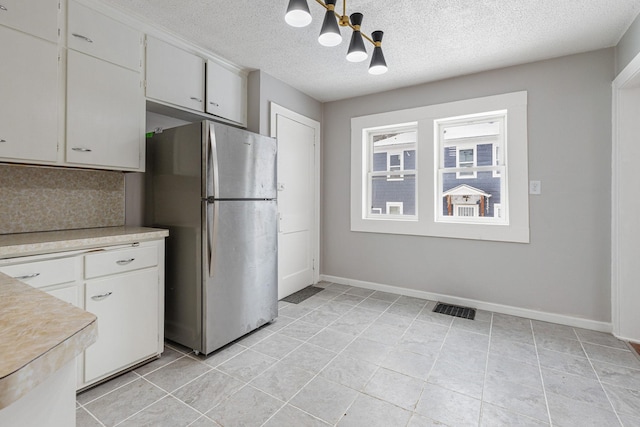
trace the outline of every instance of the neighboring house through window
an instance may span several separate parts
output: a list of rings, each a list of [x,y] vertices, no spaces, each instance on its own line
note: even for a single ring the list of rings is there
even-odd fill
[[[367,141],[366,153],[366,161],[368,165],[367,184],[367,204],[370,208],[369,216],[373,217],[390,216],[388,217],[402,216],[406,219],[416,216],[416,202],[417,198],[415,169],[416,147],[416,130],[414,125],[402,125],[397,127],[377,129],[367,129],[366,134]]]

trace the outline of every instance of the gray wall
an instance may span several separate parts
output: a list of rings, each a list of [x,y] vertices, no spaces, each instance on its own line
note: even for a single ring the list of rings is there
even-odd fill
[[[640,51],[640,16],[639,14],[624,35],[616,47],[616,75],[619,74]]]
[[[610,244],[611,82],[614,76],[614,48],[491,71],[362,97],[324,104],[322,247],[321,274],[379,283],[606,322],[610,321]],[[350,144],[350,117],[522,90],[528,90],[529,179],[541,180],[542,195],[530,197],[531,244],[522,244],[351,232],[349,220]]]
[[[322,121],[322,103],[297,90],[285,83],[259,70],[250,73],[248,79],[248,130],[265,135],[269,135],[270,131],[270,110],[269,106],[270,102],[274,102],[279,105],[307,117],[320,122]]]

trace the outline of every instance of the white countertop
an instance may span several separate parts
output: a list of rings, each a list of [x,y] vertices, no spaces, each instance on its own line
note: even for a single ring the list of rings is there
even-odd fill
[[[154,228],[140,227],[119,226],[111,227],[69,230],[42,232],[8,234],[0,235],[0,259],[67,251],[87,249],[108,245],[125,244],[135,242],[161,239],[168,236],[168,230]]]

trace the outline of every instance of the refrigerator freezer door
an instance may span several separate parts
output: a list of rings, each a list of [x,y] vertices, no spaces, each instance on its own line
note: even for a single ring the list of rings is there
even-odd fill
[[[218,216],[207,223],[215,224],[216,230],[208,230],[207,235],[213,236],[212,248],[203,245],[206,260],[213,253],[213,266],[203,265],[203,277],[205,282],[204,345],[203,353],[207,354],[242,336],[277,317],[277,235],[276,224],[277,206],[275,201],[217,201],[213,203],[206,203],[207,216]],[[214,276],[208,275],[211,270]]]
[[[209,161],[211,165],[209,169],[209,180],[213,181],[213,188],[208,189],[207,196],[212,196],[217,199],[276,199],[276,153],[277,147],[275,139],[252,133],[225,125],[209,122]]]

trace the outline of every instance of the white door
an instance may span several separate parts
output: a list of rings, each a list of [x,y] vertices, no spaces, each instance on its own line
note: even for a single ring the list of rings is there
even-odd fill
[[[278,232],[278,298],[281,299],[312,284],[317,282],[317,184],[316,145],[319,140],[319,123],[295,114],[272,104],[272,136],[276,136],[278,141],[278,153],[277,168],[279,225]]]
[[[640,343],[640,311],[637,307],[640,303],[640,283],[638,279],[638,242],[640,238],[640,222],[637,214],[640,209],[640,201],[637,196],[640,179],[637,170],[637,160],[640,155],[640,147],[638,143],[640,106],[640,53],[624,69],[613,82],[613,131],[612,204],[612,318],[613,334],[624,340]]]

